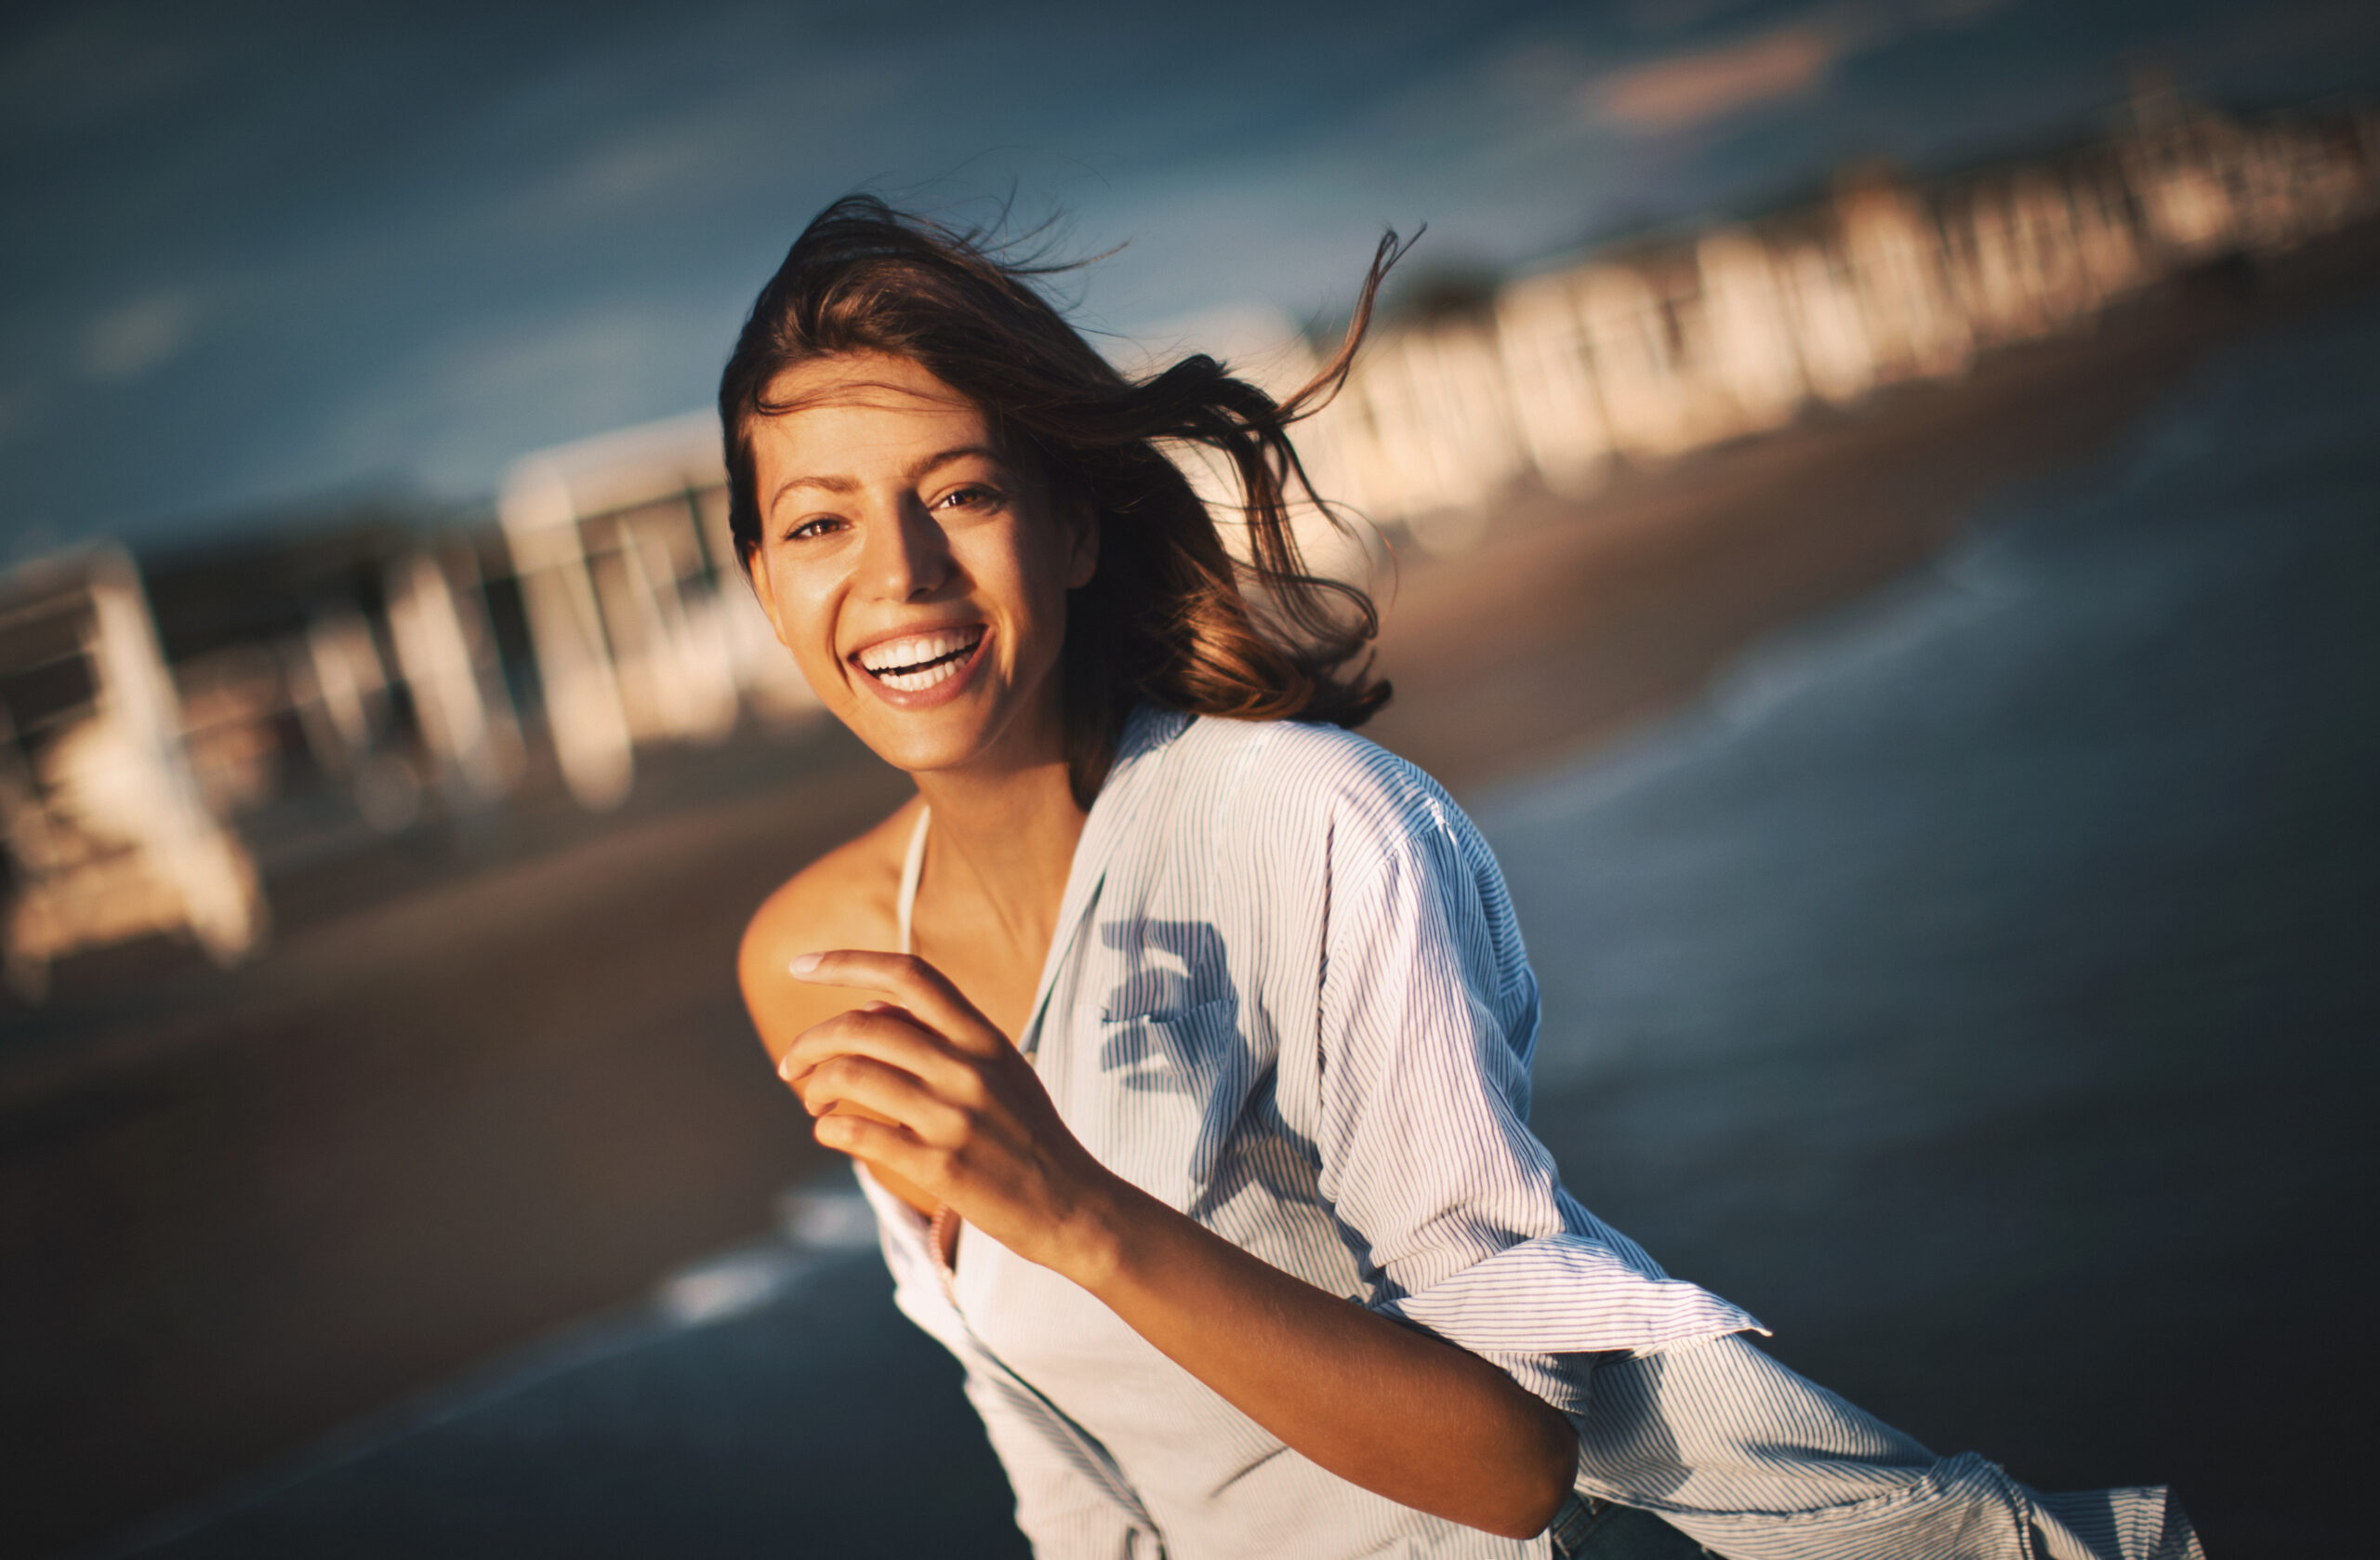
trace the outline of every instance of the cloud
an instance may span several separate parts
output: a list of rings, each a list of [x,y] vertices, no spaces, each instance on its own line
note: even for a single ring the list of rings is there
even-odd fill
[[[1597,77],[1581,89],[1581,105],[1591,122],[1631,130],[1667,131],[1687,127],[1765,103],[1800,96],[1819,86],[1844,51],[1845,40],[1835,29],[1805,23],[1745,40],[1668,56]]]
[[[1641,32],[1673,32],[1697,26],[1722,16],[1747,8],[1753,0],[1630,0],[1624,10],[1631,24]]]
[[[1579,90],[1580,109],[1588,124],[1642,133],[1673,132],[1806,94],[1821,86],[1842,61],[1918,33],[1970,27],[2005,7],[2010,0],[1837,0],[1805,12],[1793,22],[1755,33],[1656,57],[1593,78]],[[1722,7],[1698,0],[1680,0],[1680,4],[1713,12]]]
[[[198,313],[194,299],[186,292],[160,292],[138,298],[100,314],[86,328],[81,364],[88,377],[104,381],[124,381],[141,377],[180,353],[192,340]]]

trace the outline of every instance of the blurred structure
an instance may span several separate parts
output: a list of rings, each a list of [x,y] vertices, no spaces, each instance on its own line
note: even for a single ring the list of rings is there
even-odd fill
[[[391,564],[387,576],[386,620],[397,667],[411,697],[415,723],[436,780],[453,810],[463,811],[491,803],[512,788],[522,769],[521,736],[483,602],[478,599],[479,575],[476,558],[466,548],[445,561],[425,549],[410,549]]]
[[[1381,523],[1400,526],[1426,549],[1458,549],[1480,535],[1487,508],[1514,482],[1531,478],[1557,495],[1581,498],[1596,489],[1615,457],[1653,466],[1690,450],[1784,427],[1812,405],[1855,403],[1884,385],[1957,377],[1979,352],[2070,331],[2157,283],[2194,270],[2280,254],[2380,209],[2380,117],[2368,108],[2340,114],[2278,114],[2247,123],[2188,102],[2153,80],[2136,94],[2121,134],[2055,157],[1979,171],[1926,191],[1878,173],[1847,177],[1825,205],[1549,267],[1507,283],[1486,310],[1382,336],[1359,364],[1344,393],[1306,428],[1302,442],[1319,488]]]
[[[261,940],[266,920],[258,867],[411,827],[431,797],[450,819],[484,812],[519,783],[526,756],[475,554],[466,539],[441,546],[401,530],[365,528],[297,544],[277,538],[162,562],[144,585],[130,560],[113,549],[22,565],[0,583],[0,805],[5,805],[12,889],[7,960],[11,984],[30,999],[43,995],[50,959],[160,932],[191,935],[218,961],[234,961]]]
[[[731,733],[746,702],[767,718],[800,719],[816,708],[814,697],[747,593],[728,533],[726,479],[715,416],[704,412],[541,452],[518,461],[504,482],[500,508],[543,681],[547,723],[565,780],[580,801],[598,810],[618,804],[633,783],[635,747],[651,742],[717,742]]]
[[[150,572],[160,632],[183,689],[190,744],[205,798],[219,816],[258,821],[295,803],[336,797],[374,834],[392,834],[412,825],[433,796],[447,817],[464,818],[492,807],[520,781],[525,756],[515,704],[496,641],[479,549],[465,535],[433,538],[384,520],[296,541],[273,536],[161,561]]]
[[[13,889],[7,926],[6,970],[9,985],[30,1000],[46,992],[51,961],[67,953],[160,932],[189,935],[220,963],[245,957],[265,934],[264,908],[252,860],[205,803],[191,758],[182,707],[163,660],[138,573],[121,551],[103,550],[16,569],[0,579],[0,814]]]

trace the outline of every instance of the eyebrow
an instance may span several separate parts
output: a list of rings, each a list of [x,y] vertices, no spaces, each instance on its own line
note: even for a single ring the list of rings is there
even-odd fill
[[[857,493],[861,485],[856,479],[846,475],[804,475],[788,478],[771,494],[766,509],[772,512],[785,495],[796,488],[814,488],[839,495]],[[1005,464],[998,451],[985,445],[971,444],[940,451],[913,465],[905,475],[907,481],[915,482],[943,466],[970,457],[980,457],[997,464]]]

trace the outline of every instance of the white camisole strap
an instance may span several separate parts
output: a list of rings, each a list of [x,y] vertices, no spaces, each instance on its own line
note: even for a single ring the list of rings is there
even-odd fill
[[[914,904],[920,879],[932,810],[922,806],[906,851],[896,904],[899,951],[906,956],[913,952],[912,923]],[[929,1224],[928,1241],[945,1295],[955,1302],[955,1263],[959,1233],[955,1216],[946,1204],[937,1209]]]
[[[921,807],[906,853],[896,904],[898,951],[905,955],[912,953],[912,922],[914,903],[919,884],[931,815],[931,808]]]

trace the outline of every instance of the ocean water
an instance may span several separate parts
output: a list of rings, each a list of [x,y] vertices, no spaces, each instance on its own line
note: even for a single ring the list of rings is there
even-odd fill
[[[1964,539],[1897,586],[1754,649],[1697,707],[1622,748],[1504,787],[1474,809],[1505,865],[1548,998],[1538,1077],[1555,1091],[1631,1066],[1799,1049],[1875,1021],[1970,1025],[1979,1045],[2042,986],[2158,954],[2196,925],[2268,952],[2332,919],[2379,834],[2365,804],[2380,749],[2380,313],[2367,302],[2235,352],[2184,387],[2136,434],[2088,468],[2002,497],[1969,520]],[[2271,880],[2270,898],[2241,901],[2221,879],[2236,870]]]
[[[2380,311],[2369,297],[2238,347],[2172,390],[2141,426],[2086,467],[1997,497],[1934,564],[1849,609],[1756,649],[1692,708],[1627,747],[1506,787],[1475,810],[1505,866],[1545,995],[1534,1119],[1581,1200],[1776,1327],[1775,1353],[1944,1448],[1975,1447],[2047,1487],[2175,1481],[2221,1554],[2339,1545],[2355,1519],[2335,1491],[2359,1487],[2376,1440],[2360,1403],[2380,1380],[2363,1313],[2373,1289],[2380,1038]]]
[[[2217,1555],[2342,1552],[2374,1439],[2367,1405],[2380,1380],[2370,1338],[2380,998],[2380,302],[2367,298],[2244,343],[2179,384],[2131,434],[2087,466],[1996,497],[1937,562],[1853,607],[1756,648],[1694,707],[1620,747],[1499,789],[1474,810],[1504,862],[1546,996],[1533,1118],[1578,1194],[1672,1266],[1760,1314],[1780,1357],[1947,1450],[1974,1447],[2046,1487],[2176,1481]],[[892,1313],[880,1268],[850,1256],[796,1265],[783,1283],[719,1276],[702,1304],[673,1303],[468,1389],[245,1492],[143,1553],[198,1554],[1017,1554],[999,1483],[945,1360]]]

